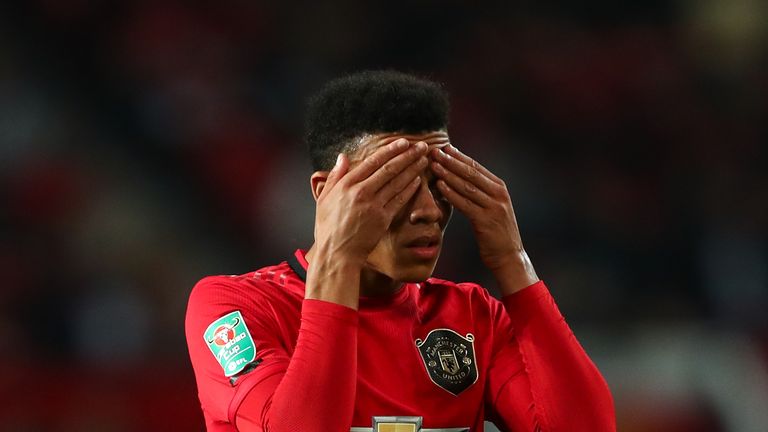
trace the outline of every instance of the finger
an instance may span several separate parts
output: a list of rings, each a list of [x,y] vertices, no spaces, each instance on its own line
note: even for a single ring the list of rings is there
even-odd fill
[[[483,174],[488,178],[495,183],[499,184],[503,184],[503,181],[489,170],[470,157],[463,153],[454,146],[450,144],[442,149],[447,154],[463,162],[468,165],[473,167]]]
[[[408,186],[411,181],[415,178],[418,178],[428,165],[428,161],[425,156],[421,156],[410,164],[392,179],[385,184],[377,193],[377,199],[384,203],[388,202],[401,191]]]
[[[336,162],[334,166],[327,177],[325,186],[319,196],[322,197],[329,193],[339,181],[343,178],[349,167],[349,161],[347,157],[344,153],[339,153]]]
[[[435,174],[451,189],[455,192],[470,200],[480,207],[486,208],[492,203],[493,199],[490,195],[476,186],[475,179],[468,180],[445,168],[445,166],[436,162],[432,162],[430,167]]]
[[[394,157],[382,166],[367,179],[363,182],[365,188],[376,193],[387,185],[408,167],[415,163],[421,157],[426,155],[428,148],[427,144],[423,142],[418,142],[407,151]]]
[[[384,206],[384,209],[393,217],[411,199],[420,186],[421,182],[421,177],[415,177],[398,193],[393,196]]]
[[[366,179],[395,157],[406,151],[409,147],[409,140],[402,138],[377,149],[373,154],[369,156],[347,174],[347,181],[351,183],[357,183]]]
[[[469,163],[451,155],[440,149],[436,149],[432,152],[434,160],[444,168],[453,173],[472,183],[477,187],[493,197],[499,192],[499,184],[491,180],[484,172],[490,172],[474,160],[468,158]]]
[[[391,159],[381,166],[366,179],[359,183],[361,188],[371,194],[377,194],[380,190],[391,182],[398,176],[408,167],[417,161],[418,159],[426,154],[428,147],[425,142],[418,142],[407,150]],[[401,188],[405,184],[400,184]]]
[[[437,181],[437,186],[440,192],[443,196],[454,207],[471,219],[472,219],[485,210],[465,196],[457,192],[447,184],[444,180],[441,179]]]

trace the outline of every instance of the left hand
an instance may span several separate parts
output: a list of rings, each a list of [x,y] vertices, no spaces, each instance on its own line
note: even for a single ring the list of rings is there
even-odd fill
[[[480,256],[486,267],[494,274],[502,289],[502,294],[510,294],[539,281],[523,246],[510,196],[505,183],[486,168],[451,145],[445,147],[433,149],[431,155],[431,169],[439,179],[437,185],[444,197],[457,209],[467,216],[471,223],[477,240]]]

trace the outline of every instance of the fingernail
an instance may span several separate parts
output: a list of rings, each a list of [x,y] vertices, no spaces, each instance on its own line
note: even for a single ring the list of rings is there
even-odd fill
[[[427,148],[427,144],[423,142],[417,142],[415,146],[417,150],[422,151],[426,149]]]
[[[398,139],[395,143],[396,148],[402,149],[408,146],[408,140],[401,138],[402,139]]]
[[[334,168],[338,167],[341,163],[342,159],[342,153],[339,153],[337,157],[336,162]]]

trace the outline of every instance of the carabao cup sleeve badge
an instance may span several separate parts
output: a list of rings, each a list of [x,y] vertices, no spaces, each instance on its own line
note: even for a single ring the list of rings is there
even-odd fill
[[[474,348],[475,337],[469,332],[465,337],[450,329],[442,328],[430,331],[424,340],[416,339],[416,344],[430,379],[438,386],[456,396],[476,382],[478,378],[478,372]]]
[[[204,334],[204,338],[210,350],[223,369],[226,377],[230,377],[240,372],[249,364],[254,361],[256,354],[256,347],[240,311],[234,311],[218,319],[209,325]]]

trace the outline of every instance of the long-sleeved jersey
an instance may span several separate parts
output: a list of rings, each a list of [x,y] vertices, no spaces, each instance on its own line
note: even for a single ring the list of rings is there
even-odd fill
[[[390,297],[360,298],[359,310],[324,301],[304,299],[307,263],[300,249],[288,261],[239,276],[215,276],[202,279],[191,292],[186,319],[186,336],[208,431],[269,431],[274,432],[351,431],[483,431],[483,420],[491,420],[503,431],[615,431],[613,402],[606,383],[565,322],[542,281],[498,301],[475,283],[455,283],[433,278],[419,284],[406,284]]]

